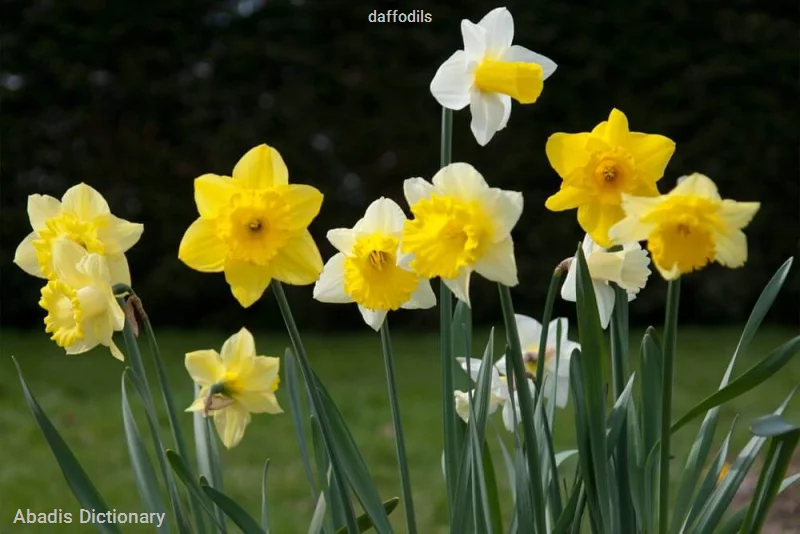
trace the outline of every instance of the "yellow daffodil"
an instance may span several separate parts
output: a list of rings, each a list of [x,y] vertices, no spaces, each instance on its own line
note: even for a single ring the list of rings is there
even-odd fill
[[[543,83],[556,69],[556,65],[552,60],[518,45],[511,45],[514,35],[514,21],[507,8],[497,8],[488,13],[477,25],[466,19],[460,24],[465,48],[456,52],[440,66],[430,86],[431,93],[443,107],[459,111],[469,104],[472,116],[471,129],[478,143],[483,146],[487,144],[497,132],[505,128],[510,116],[512,98],[522,104],[535,103],[543,89]]]
[[[56,276],[42,288],[39,305],[48,312],[44,320],[47,332],[52,334],[51,338],[69,354],[85,353],[100,344],[108,347],[115,358],[123,361],[124,356],[112,340],[113,332],[123,330],[125,316],[113,293],[109,268],[105,257],[94,253],[90,253],[70,239],[61,236],[51,243],[51,265]]]
[[[358,221],[352,229],[335,229],[328,232],[328,240],[340,251],[326,263],[314,290],[314,298],[322,302],[337,303],[357,303],[364,320],[374,330],[379,330],[388,312],[401,308],[410,309],[421,309],[433,307],[437,301],[427,279],[421,277],[407,267],[398,265],[397,261],[401,236],[406,218],[401,208],[392,200],[381,197],[368,207],[363,218]]]
[[[56,278],[53,262],[53,248],[55,241],[62,237],[70,239],[89,252],[105,256],[112,283],[130,284],[130,272],[124,253],[138,241],[143,231],[143,225],[126,221],[112,215],[105,199],[92,187],[82,183],[67,190],[60,201],[50,196],[35,194],[28,197],[27,212],[33,231],[19,244],[13,261],[26,272],[31,275],[52,280]]]
[[[621,111],[614,109],[610,114],[609,119],[599,124],[589,133],[568,134],[564,133],[553,134],[547,141],[546,151],[550,164],[563,180],[559,191],[547,199],[546,207],[554,212],[578,208],[578,220],[581,227],[602,247],[611,247],[607,230],[624,217],[621,205],[623,194],[644,197],[653,197],[659,194],[656,183],[663,175],[665,168],[675,149],[675,142],[663,136],[629,131],[627,118]]]
[[[616,242],[648,240],[648,248],[656,267],[665,279],[672,280],[683,274],[699,269],[713,261],[730,268],[741,267],[747,261],[747,241],[742,229],[749,224],[761,205],[756,202],[738,202],[731,200],[722,200],[713,181],[704,175],[696,173],[678,180],[678,184],[670,193],[654,198],[642,198],[624,195],[622,206],[626,217],[610,229],[609,236]]]
[[[523,204],[521,193],[490,188],[484,179],[470,164],[454,163],[443,168],[433,177],[432,184],[421,178],[411,178],[404,182],[404,193],[414,218],[405,222],[401,244],[401,264],[407,264],[422,277],[429,278],[440,277],[459,299],[469,305],[469,280],[473,270],[490,280],[512,287],[518,283],[513,243],[510,233],[521,215]]]
[[[234,296],[243,307],[249,307],[260,298],[272,279],[295,285],[306,285],[316,282],[322,269],[322,258],[307,228],[319,212],[323,197],[319,191],[311,186],[288,183],[288,171],[279,153],[272,147],[260,145],[247,152],[235,166],[231,177],[206,174],[194,180],[195,200],[200,217],[186,231],[179,248],[179,259],[193,269],[203,272],[223,272]]]
[[[596,244],[587,233],[582,244],[583,253],[590,273],[602,327],[607,329],[615,304],[615,293],[609,283],[613,282],[628,293],[628,301],[634,300],[640,290],[644,287],[651,272],[648,267],[650,259],[639,243],[635,241],[624,244],[621,250],[612,252]],[[561,289],[561,295],[564,300],[576,302],[577,261],[573,259],[570,263],[569,269]]]
[[[279,376],[280,359],[275,357],[257,356],[253,336],[247,329],[243,328],[225,341],[220,354],[213,350],[201,350],[187,353],[185,359],[186,369],[200,389],[197,399],[185,411],[195,412],[200,411],[206,416],[212,415],[217,432],[226,448],[232,448],[240,442],[251,419],[251,413],[262,413],[277,414],[282,412],[275,395],[280,381]]]

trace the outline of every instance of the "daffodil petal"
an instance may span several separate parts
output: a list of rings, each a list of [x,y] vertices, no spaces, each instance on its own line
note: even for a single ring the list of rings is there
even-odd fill
[[[435,188],[442,193],[465,201],[479,200],[486,196],[491,190],[482,175],[470,164],[457,162],[446,166],[439,170],[433,177],[432,182]]]
[[[470,92],[473,81],[472,69],[468,65],[467,53],[458,50],[440,66],[430,84],[431,93],[440,105],[448,109],[459,110],[467,106],[470,100]]]
[[[246,308],[250,306],[260,299],[269,284],[271,279],[270,272],[268,268],[237,260],[227,260],[224,265],[224,270],[226,282],[230,285],[233,295],[242,306]]]
[[[205,391],[201,390],[198,396],[185,410],[185,412],[199,412],[204,411],[206,403],[207,390],[208,389],[204,387]]]
[[[482,60],[486,52],[486,29],[468,20],[464,19],[461,23],[461,29],[464,46],[465,60],[469,60],[478,61]]]
[[[600,281],[593,281],[593,286],[597,303],[598,311],[602,328],[605,329],[608,327],[615,303],[615,294],[613,289],[608,283]]]
[[[185,354],[185,366],[192,379],[200,386],[209,386],[218,382],[223,376],[225,371],[217,351],[213,350],[199,350]]]
[[[81,219],[88,221],[99,215],[110,214],[109,206],[103,196],[96,190],[85,183],[81,183],[72,187],[66,191],[62,199],[62,205],[64,209],[72,211]]]
[[[509,48],[513,40],[514,32],[514,23],[513,18],[508,10],[503,7],[493,9],[477,24],[486,30],[486,52],[490,57],[495,58],[502,57]]]
[[[610,113],[608,121],[601,122],[591,133],[598,135],[611,147],[618,146],[626,146],[629,132],[628,120],[624,113],[614,107]]]
[[[338,253],[329,259],[325,265],[319,278],[314,287],[313,294],[313,298],[321,302],[330,303],[349,303],[353,302],[352,297],[346,294],[344,290],[344,264],[346,257],[343,253]]]
[[[98,216],[94,221],[98,228],[97,235],[99,240],[103,243],[105,250],[105,254],[113,254],[124,253],[137,243],[141,236],[144,228],[142,224],[130,222],[110,214]]]
[[[504,239],[496,243],[492,243],[488,245],[484,254],[475,264],[474,270],[483,277],[510,287],[514,286],[518,284],[517,270],[514,255],[514,247],[512,239],[509,236]]]
[[[338,228],[336,229],[329,230],[326,236],[329,242],[340,252],[347,255],[351,253],[357,236],[357,234],[354,230],[347,228]]]
[[[250,189],[263,189],[288,184],[288,170],[279,152],[265,143],[249,150],[237,163],[233,171],[233,179],[237,181],[239,186]]]
[[[459,271],[459,275],[455,278],[451,279],[441,279],[445,284],[453,293],[456,297],[458,299],[465,303],[468,307],[470,306],[469,289],[469,282],[471,273],[471,269],[463,268]]]
[[[415,290],[412,294],[408,302],[400,306],[405,309],[428,309],[434,307],[436,304],[436,297],[431,286],[430,281],[424,278],[420,277],[418,284]]]
[[[100,281],[109,285],[111,280],[106,258],[98,254],[90,253],[81,258],[81,259],[76,266],[77,271],[88,278],[94,281]]]
[[[60,201],[48,195],[33,194],[28,197],[27,206],[27,213],[33,230],[36,231],[43,229],[47,220],[58,216],[61,212],[62,207]]]
[[[512,100],[510,96],[503,94],[496,95],[499,97],[503,106],[503,116],[499,125],[498,130],[504,129],[507,125],[510,118],[511,111],[512,107]]]
[[[319,213],[323,199],[322,193],[317,189],[309,185],[295,184],[285,186],[283,198],[287,205],[288,210],[291,212],[291,224],[286,227],[291,231],[298,231],[306,228]]]
[[[244,407],[234,404],[230,406],[214,412],[213,416],[216,429],[225,447],[229,449],[237,445],[243,437],[246,428],[250,421],[250,415]]]
[[[454,390],[455,411],[465,423],[469,423],[470,409],[470,398],[469,393],[459,390]]]
[[[235,182],[229,177],[225,177],[212,174],[206,174],[199,177],[194,180],[194,197],[198,212],[201,217],[210,218],[216,217],[220,209],[228,204],[235,191]]]
[[[472,116],[471,125],[471,129],[477,141],[481,146],[485,146],[499,130],[505,114],[505,109],[500,95],[478,91],[472,91],[470,98],[470,108]]]
[[[322,260],[318,249],[309,231],[305,231],[287,242],[268,267],[271,277],[291,285],[308,285],[317,281],[323,268]]]
[[[380,197],[369,205],[364,216],[354,227],[355,231],[368,233],[397,234],[402,232],[406,217],[402,209],[399,205],[392,200],[384,197]]]
[[[746,235],[740,230],[736,230],[726,234],[717,234],[715,241],[715,258],[717,262],[724,266],[731,268],[741,267],[747,260],[748,253]]]
[[[238,332],[229,337],[224,343],[221,350],[220,357],[223,364],[226,369],[236,368],[241,362],[255,358],[256,354],[254,336],[245,328],[241,328]]]
[[[557,68],[557,64],[550,59],[540,54],[534,52],[522,46],[516,45],[512,45],[503,56],[502,61],[513,62],[535,63],[542,67],[543,75],[543,80],[545,80],[553,74]]]
[[[493,227],[493,240],[496,242],[507,238],[517,223],[522,213],[524,203],[522,194],[518,192],[493,189],[493,200],[490,204],[488,215],[492,221]]]
[[[570,186],[562,186],[562,188],[546,200],[545,207],[551,211],[562,211],[576,208],[589,201],[591,198],[584,189]]]
[[[548,330],[546,346],[555,349],[558,343],[560,346],[561,350],[563,350],[568,336],[569,321],[565,316],[551,320],[548,326]],[[561,337],[558,336],[559,326],[561,331]]]
[[[591,157],[590,153],[586,148],[588,140],[591,134],[587,133],[578,133],[574,134],[564,133],[554,133],[547,139],[545,150],[550,164],[560,177],[565,178],[569,177],[575,170],[584,168],[588,163]]]
[[[219,272],[224,269],[228,249],[224,242],[219,238],[215,221],[207,219],[198,218],[190,226],[185,233],[180,244],[178,258],[191,268],[203,272]]]
[[[608,236],[609,229],[615,224],[624,219],[624,212],[620,206],[600,203],[589,203],[578,206],[578,221],[584,231],[588,233],[597,244],[605,248],[612,246],[612,243]]]
[[[87,252],[81,246],[66,238],[57,238],[53,244],[53,266],[57,276],[70,286],[76,288],[81,287],[88,282],[86,275],[80,272],[77,267],[80,262],[87,256]]]
[[[749,224],[759,209],[761,204],[757,202],[738,202],[731,200],[723,200],[718,211],[718,215],[724,222],[728,226],[737,230],[743,228]]]
[[[387,314],[387,310],[371,310],[361,305],[358,305],[359,310],[365,323],[375,331],[379,331],[384,321]]]
[[[32,232],[26,236],[16,249],[13,262],[27,273],[40,278],[45,278],[39,265],[37,255],[32,243],[38,236],[36,232]]]
[[[639,179],[648,182],[655,182],[661,178],[667,165],[675,150],[675,143],[667,137],[660,135],[631,132],[628,137],[627,148],[634,159]]]
[[[273,393],[265,391],[245,391],[236,395],[236,401],[241,404],[244,409],[251,413],[258,413],[279,414],[284,412],[278,403],[276,396]]]
[[[697,173],[693,174],[679,178],[676,187],[667,195],[672,196],[696,196],[708,199],[714,201],[721,201],[716,184],[707,176]]]
[[[240,387],[242,391],[262,391],[266,389],[271,389],[276,386],[275,382],[278,378],[280,366],[280,359],[275,357],[256,356],[252,361],[252,366],[248,373],[240,378]]]
[[[509,432],[514,432],[515,428],[515,418],[514,408],[511,402],[508,402],[504,404],[501,416],[502,416],[502,420],[505,427]],[[521,417],[517,417],[516,422],[519,422]],[[518,406],[518,402],[515,402],[514,405]],[[517,407],[517,412],[519,409]]]
[[[404,195],[407,203],[411,207],[421,200],[430,198],[434,194],[435,190],[434,186],[422,178],[418,177],[406,179],[403,184]]]
[[[131,278],[128,261],[124,254],[119,254],[115,255],[105,256],[109,272],[111,284],[123,284],[129,286],[131,285]]]
[[[565,278],[562,284],[560,294],[562,299],[571,302],[576,302],[577,258],[573,258],[571,262]]]
[[[521,347],[525,350],[528,347],[532,346],[537,347],[537,352],[541,340],[542,326],[537,320],[531,317],[520,314],[515,314],[515,321],[517,328]]]

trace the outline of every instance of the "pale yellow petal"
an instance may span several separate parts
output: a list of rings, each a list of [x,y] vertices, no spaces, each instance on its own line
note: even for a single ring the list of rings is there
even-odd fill
[[[60,201],[48,195],[33,194],[28,197],[27,208],[27,213],[33,230],[36,231],[43,229],[47,220],[59,216],[62,208]]]
[[[38,236],[36,232],[32,232],[26,236],[16,249],[13,262],[27,273],[40,278],[44,278],[35,250],[32,243]]]
[[[446,166],[436,173],[432,180],[433,186],[442,194],[467,201],[478,200],[485,197],[488,193],[490,188],[484,178],[472,165],[465,163],[453,163]]]
[[[255,342],[252,334],[245,328],[241,328],[238,332],[229,337],[223,344],[221,352],[221,358],[226,368],[230,370],[239,364],[245,361],[254,359],[256,355]],[[239,377],[244,379],[244,376]]]
[[[279,152],[266,144],[262,144],[248,151],[237,163],[233,171],[233,179],[237,181],[239,186],[251,189],[261,189],[288,184],[288,170]]]
[[[291,215],[290,224],[287,225],[287,229],[291,231],[298,231],[306,228],[319,213],[323,199],[323,195],[319,190],[311,186],[305,185],[292,184],[282,188],[283,198],[287,204]]]
[[[198,212],[201,217],[210,218],[216,217],[220,209],[228,204],[232,195],[236,192],[235,182],[229,177],[225,177],[212,174],[205,174],[195,179],[194,184],[194,197]]]
[[[235,400],[245,409],[251,413],[258,413],[279,414],[284,412],[279,404],[275,395],[268,391],[245,391],[236,395]]]
[[[266,267],[253,264],[237,260],[228,260],[224,266],[225,279],[230,286],[234,296],[241,305],[246,308],[250,306],[260,299],[270,282],[271,278],[270,270]]]
[[[106,259],[110,276],[111,284],[123,284],[129,286],[131,285],[131,278],[128,261],[124,254],[106,256]]]
[[[98,229],[97,234],[98,239],[104,244],[105,254],[115,254],[124,253],[137,243],[143,232],[143,225],[138,223],[133,223],[109,214],[97,216],[94,222]]]
[[[523,195],[518,192],[501,190],[493,188],[487,196],[484,206],[492,225],[492,241],[496,243],[507,238],[517,223],[523,211]]]
[[[90,279],[95,283],[101,283],[110,286],[111,280],[106,258],[100,254],[90,253],[81,258],[76,266],[76,270]]]
[[[585,189],[569,186],[564,186],[557,192],[549,197],[546,201],[545,206],[548,210],[555,211],[562,211],[572,209],[591,201],[592,197]]]
[[[280,367],[280,359],[276,357],[256,356],[252,361],[251,365],[243,375],[239,377],[239,385],[242,391],[274,391],[277,387],[278,376]]]
[[[488,245],[484,254],[475,264],[474,269],[477,273],[489,280],[511,287],[518,285],[517,269],[514,254],[514,248],[512,238],[509,236],[499,242]]]
[[[455,297],[465,303],[469,307],[471,307],[469,292],[469,287],[472,270],[467,268],[462,268],[459,272],[457,277],[452,279],[441,279],[445,284],[453,293]]]
[[[353,298],[344,292],[344,265],[346,257],[341,253],[336,253],[324,266],[322,272],[313,289],[313,298],[321,302],[328,303],[349,303],[353,302]]]
[[[203,272],[219,272],[223,270],[228,250],[225,244],[218,236],[216,229],[216,223],[212,220],[199,218],[188,228],[181,241],[178,254],[179,259],[193,269]]]
[[[81,287],[89,282],[86,275],[80,272],[77,267],[80,262],[88,254],[84,248],[72,241],[66,238],[59,238],[54,241],[52,249],[54,271],[59,278],[72,287],[76,288]]]
[[[747,226],[760,208],[760,203],[756,202],[738,202],[731,200],[723,200],[718,211],[718,215],[726,225],[732,229],[741,229]]]
[[[398,234],[402,232],[406,218],[405,214],[400,206],[392,200],[384,197],[380,197],[369,205],[363,218],[357,222],[353,229],[360,232],[371,233],[378,232],[386,234]]]
[[[641,180],[651,183],[655,182],[661,178],[667,165],[675,151],[675,142],[665,136],[633,132],[628,136],[627,148],[633,157],[637,173],[637,177]]]
[[[435,193],[435,189],[433,185],[422,178],[418,177],[406,179],[403,184],[404,195],[409,207],[413,207],[417,202],[424,199],[428,199]]]
[[[217,351],[208,349],[190,352],[185,355],[185,366],[189,374],[196,383],[201,386],[209,386],[219,382],[225,373],[225,369]]]
[[[339,252],[347,255],[351,254],[357,236],[357,232],[351,229],[341,228],[337,228],[335,229],[329,230],[326,236],[328,240]]]
[[[96,216],[110,213],[109,207],[103,196],[96,190],[83,182],[67,190],[62,198],[62,204],[64,209],[74,212],[81,219],[87,221],[93,220]]]
[[[746,235],[738,229],[727,234],[717,234],[715,242],[715,260],[722,265],[731,268],[737,268],[743,266],[747,260],[748,254]]]
[[[670,191],[669,196],[681,196],[685,195],[702,197],[714,201],[720,201],[721,199],[719,195],[717,185],[708,177],[698,173],[694,173],[688,176],[679,178],[678,183],[674,189]]]
[[[586,144],[590,135],[589,133],[579,133],[575,134],[561,133],[555,133],[548,138],[546,145],[546,153],[551,166],[562,178],[566,178],[576,170],[585,167],[588,163],[590,158],[590,154],[586,149]]]
[[[609,229],[624,218],[624,213],[621,206],[598,203],[582,204],[578,209],[578,221],[583,230],[588,233],[595,242],[602,247],[607,248],[613,245],[609,238],[608,233]]]
[[[245,408],[237,404],[234,404],[226,408],[214,412],[213,416],[216,429],[225,447],[229,449],[237,445],[243,437],[246,428],[250,421],[250,415]]]
[[[208,388],[203,388],[207,391],[204,393],[201,389],[200,395],[184,410],[187,412],[199,412],[204,411],[207,402],[206,397]]]
[[[120,361],[124,361],[124,356],[123,354],[116,344],[112,341],[110,341],[108,346],[113,357],[118,360]]]
[[[310,233],[306,231],[288,241],[271,263],[269,267],[270,276],[291,285],[308,285],[317,281],[322,271],[323,265],[319,251]]]

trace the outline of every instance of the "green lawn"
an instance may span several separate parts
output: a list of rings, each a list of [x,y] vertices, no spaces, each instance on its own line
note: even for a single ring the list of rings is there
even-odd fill
[[[3,455],[0,464],[0,532],[39,532],[43,529],[10,524],[18,508],[45,511],[59,508],[77,515],[77,505],[24,401],[10,356],[16,356],[36,397],[84,466],[109,505],[121,511],[142,510],[130,472],[120,413],[120,363],[98,350],[88,355],[67,357],[42,333],[3,332],[0,353],[0,423]],[[305,341],[313,366],[330,390],[348,422],[384,498],[399,494],[389,411],[379,337],[366,334],[308,336]],[[399,388],[420,532],[446,532],[446,509],[440,465],[442,445],[440,383],[437,334],[394,333]],[[258,517],[260,476],[264,458],[272,458],[268,490],[272,531],[280,534],[306,531],[313,509],[288,414],[255,416],[241,445],[223,454],[226,491]],[[682,414],[716,387],[738,339],[738,328],[692,329],[680,329],[675,396],[675,415]],[[735,413],[742,414],[734,445],[737,451],[748,437],[747,428],[753,418],[773,409],[800,380],[800,360],[796,359],[767,384],[726,406],[720,428],[725,428]],[[183,367],[183,354],[191,349],[218,348],[231,332],[193,332],[167,331],[160,334],[159,341],[179,406],[190,404],[191,386]],[[737,375],[797,331],[789,329],[764,328],[738,366]],[[257,333],[256,341],[260,354],[280,355],[289,341],[284,333]],[[559,448],[572,448],[572,415],[569,409],[558,414],[556,433]],[[678,456],[673,471],[677,474],[697,425],[678,432],[673,448]],[[93,532],[87,525],[74,524],[57,526],[59,532]],[[476,353],[488,337],[487,330],[476,333]],[[402,512],[398,509],[391,517],[402,531]],[[184,413],[185,432],[191,437],[191,416]],[[288,410],[286,391],[279,390],[279,401]],[[143,532],[147,529],[125,528],[124,532]],[[787,413],[797,413],[795,401]],[[498,476],[503,470],[497,456]]]

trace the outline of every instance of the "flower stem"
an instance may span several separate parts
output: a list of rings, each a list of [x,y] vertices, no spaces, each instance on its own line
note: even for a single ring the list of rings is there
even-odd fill
[[[538,401],[539,395],[543,393],[544,371],[545,365],[548,333],[554,306],[555,299],[557,294],[563,273],[561,269],[555,269],[552,275],[546,298],[544,312],[542,318],[542,330],[537,358],[535,399]],[[558,340],[550,340],[555,346]],[[551,398],[550,402],[555,403],[555,398]]]
[[[415,534],[417,530],[408,464],[405,446],[405,442],[397,393],[393,358],[393,353],[388,323],[388,318],[385,318],[380,330],[385,367],[395,436],[396,451],[399,467],[403,500],[405,504],[404,508],[407,530],[408,534]]]
[[[661,446],[659,462],[659,533],[666,534],[668,528],[668,515],[670,480],[669,476],[671,411],[674,373],[674,361],[676,346],[678,313],[680,292],[680,277],[669,282],[666,309],[663,352],[662,393]]]

